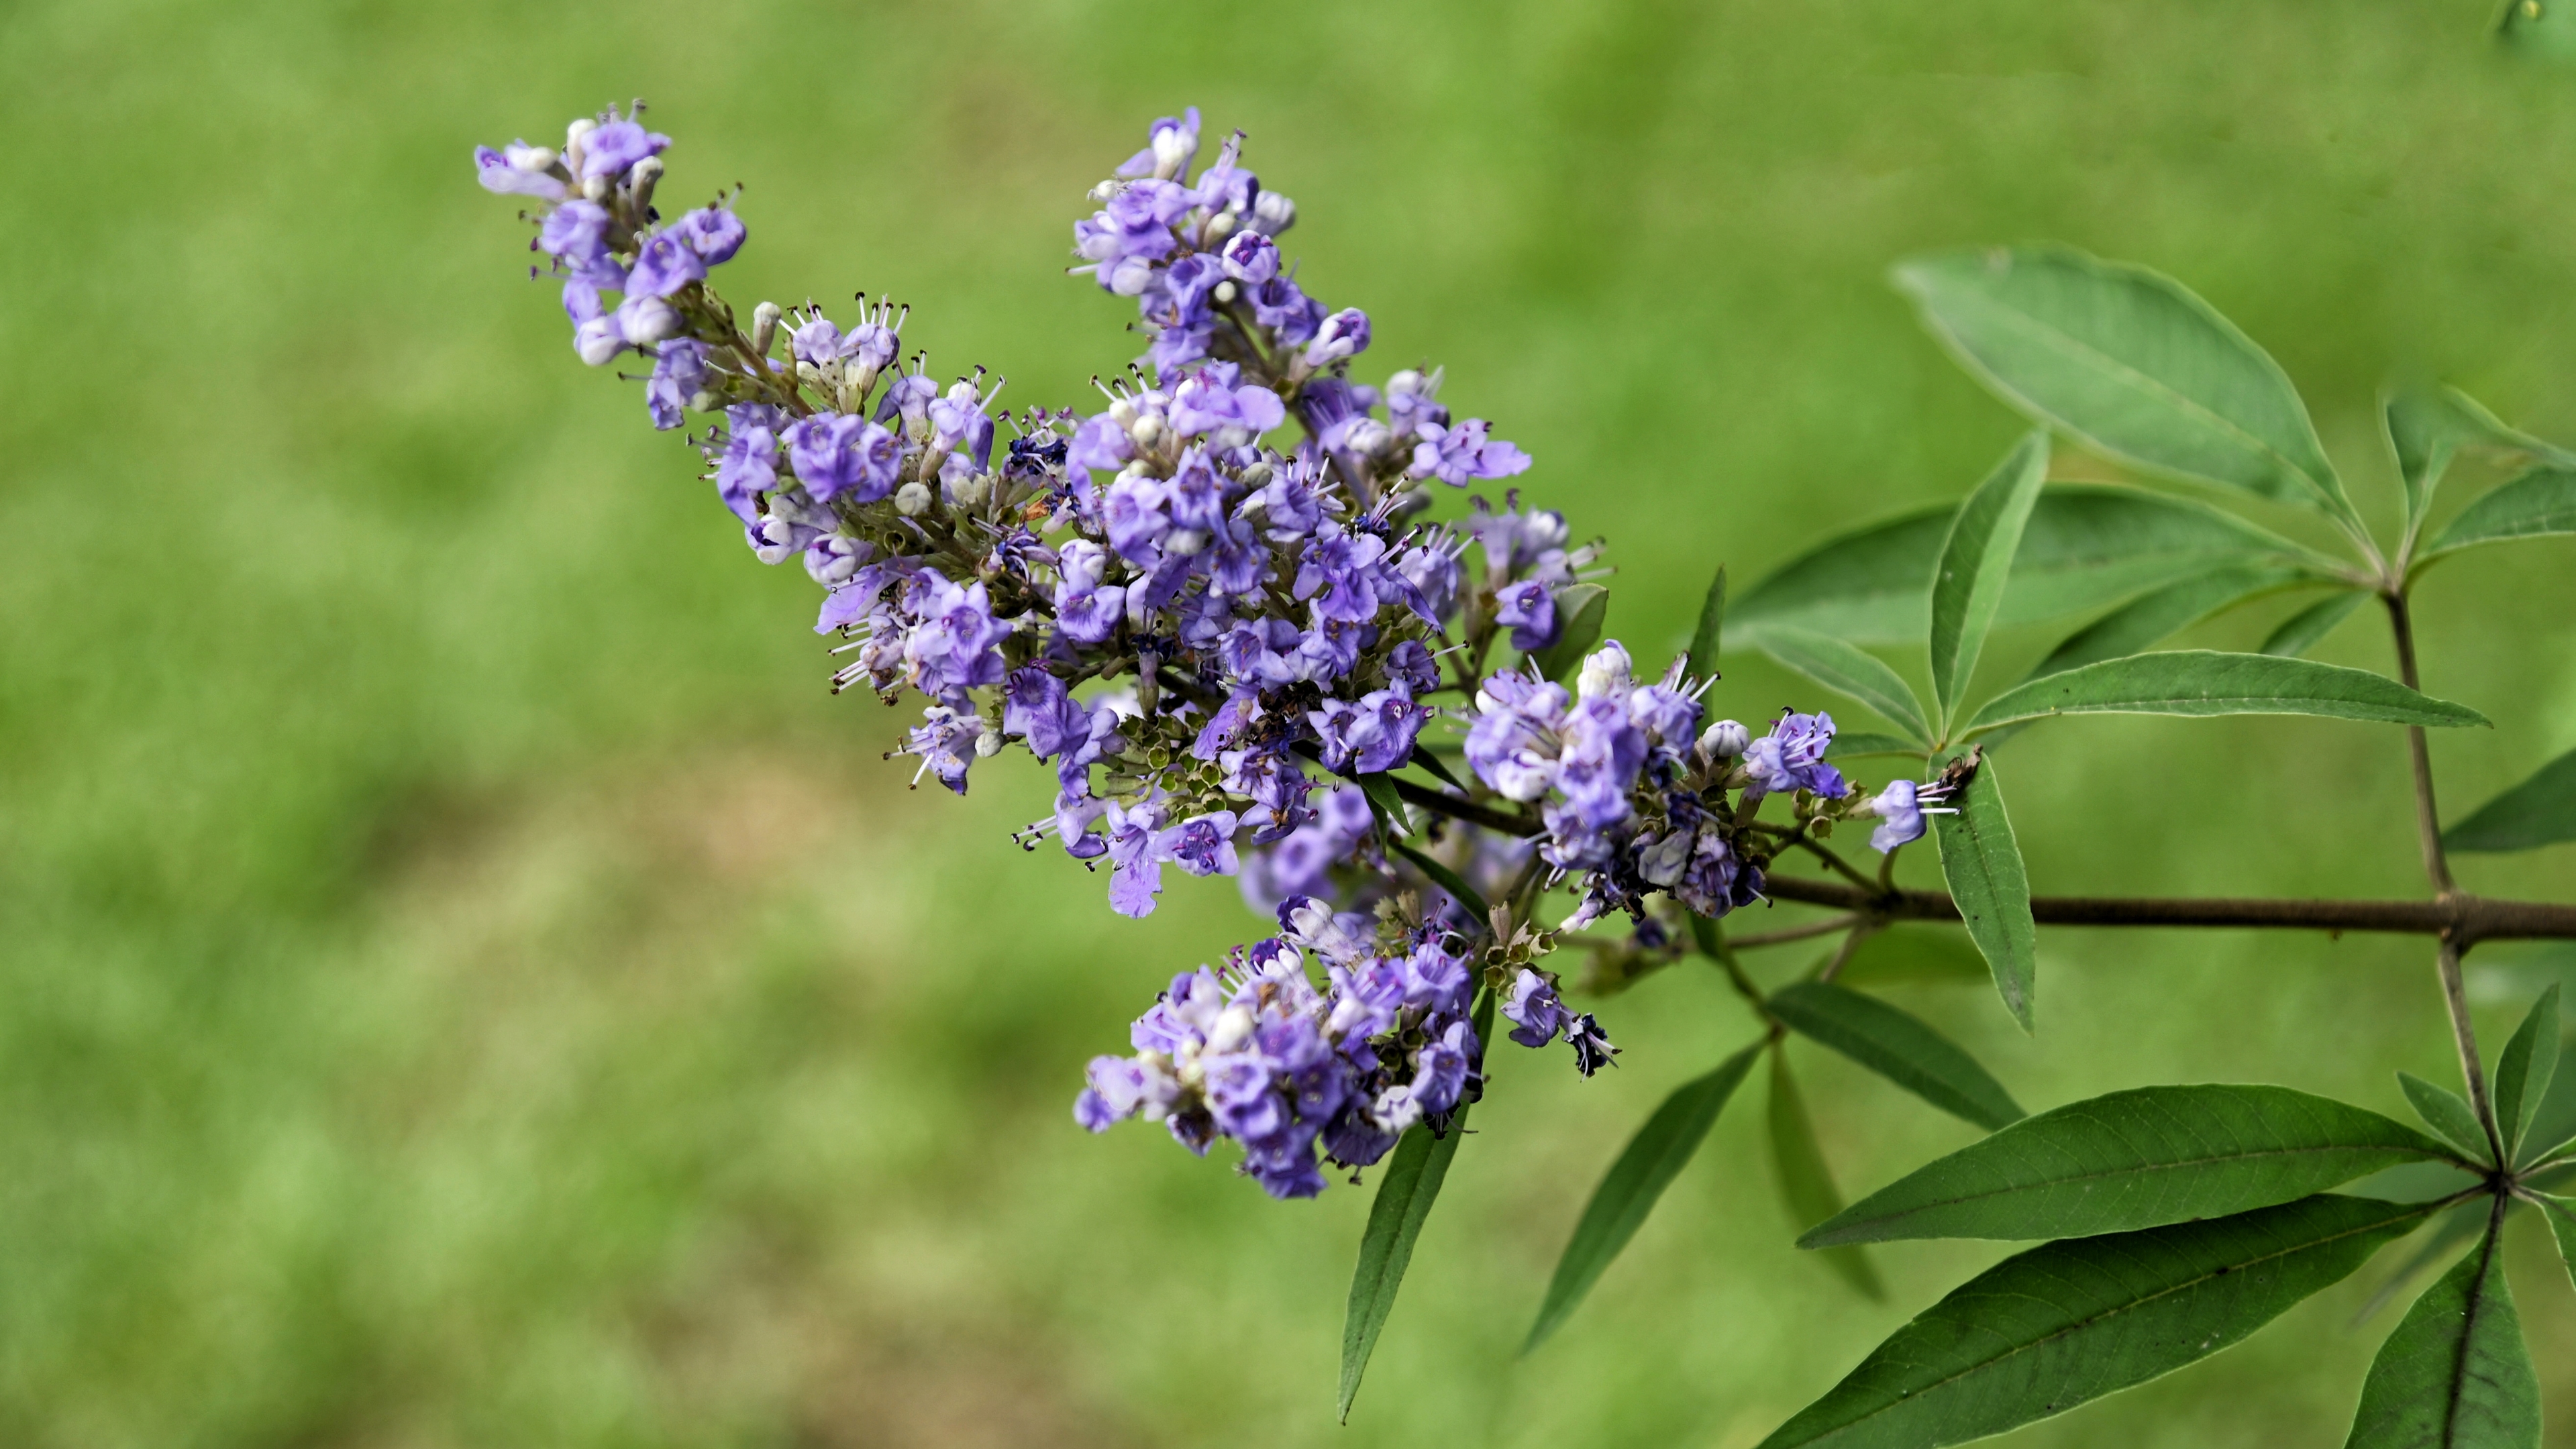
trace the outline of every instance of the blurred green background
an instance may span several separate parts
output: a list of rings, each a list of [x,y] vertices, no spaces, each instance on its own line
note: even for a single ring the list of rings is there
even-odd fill
[[[2446,377],[2542,435],[2576,440],[2576,74],[2497,53],[2482,3],[1324,3],[1240,10],[1077,3],[548,5],[21,0],[0,16],[10,280],[0,322],[0,1442],[20,1447],[1751,1443],[1994,1249],[1913,1243],[1877,1253],[1893,1299],[1871,1306],[1789,1248],[1748,1092],[1564,1334],[1527,1362],[1512,1355],[1584,1195],[1651,1104],[1749,1033],[1705,968],[1671,970],[1602,1008],[1627,1055],[1599,1080],[1507,1061],[1429,1229],[1348,1431],[1329,1412],[1341,1312],[1366,1194],[1281,1205],[1142,1128],[1087,1139],[1067,1117],[1078,1074],[1170,974],[1260,930],[1224,881],[1181,881],[1147,922],[1111,917],[1100,880],[1004,837],[1046,807],[1042,771],[988,764],[967,801],[905,790],[890,712],[825,693],[807,580],[753,564],[678,440],[648,431],[636,390],[578,366],[506,203],[474,188],[467,151],[643,94],[684,199],[740,180],[753,241],[725,279],[737,301],[896,293],[939,370],[1001,369],[1016,403],[1067,402],[1132,352],[1127,307],[1060,273],[1082,194],[1162,115],[1195,100],[1300,207],[1305,281],[1377,321],[1369,374],[1444,359],[1451,399],[1531,449],[1527,491],[1614,542],[1617,635],[1660,657],[1721,559],[1745,582],[1834,527],[1963,492],[2018,430],[1927,342],[1881,278],[1893,258],[1932,245],[2055,237],[2185,278],[2282,359],[2373,517],[2394,514],[2369,404],[2394,372]],[[2032,1107],[2150,1080],[2275,1080],[2400,1111],[2390,1071],[2451,1072],[2425,947],[2402,939],[2051,932],[2032,1040],[1981,991],[1914,987],[1900,998],[1976,1049]],[[2041,891],[2418,893],[2399,735],[2329,722],[2097,720],[2034,731],[2010,751],[2015,818]],[[2497,720],[2434,742],[2454,816],[2576,742],[2576,620],[2567,546],[2539,543],[2444,566],[2421,591],[2428,688]],[[2334,1445],[2387,1316],[2348,1327],[2394,1255],[2224,1357],[2021,1434],[2022,1445]],[[1803,1046],[1796,1059],[1846,1189],[1878,1185],[1970,1130]],[[2511,1250],[2559,1444],[2576,1444],[2576,1300],[2527,1223]],[[2475,890],[2568,896],[2566,847],[2463,865]],[[1737,657],[1718,700],[1748,718],[1815,692]],[[2385,669],[2385,633],[2359,615],[2321,657]],[[2490,970],[2481,1011],[2493,1042],[2529,991]],[[2286,600],[2189,636],[2250,648]],[[1999,682],[2052,641],[2037,632],[1989,653]]]

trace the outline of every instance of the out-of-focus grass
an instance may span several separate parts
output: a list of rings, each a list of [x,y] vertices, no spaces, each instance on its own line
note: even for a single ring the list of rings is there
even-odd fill
[[[1347,1434],[1327,1414],[1336,1331],[1365,1193],[1281,1206],[1140,1128],[1088,1140],[1066,1118],[1075,1075],[1168,975],[1257,930],[1222,882],[1182,882],[1149,922],[1111,918],[1096,878],[1003,838],[1045,804],[1038,771],[988,764],[965,803],[903,791],[887,712],[823,694],[806,581],[752,565],[677,442],[646,432],[635,392],[575,364],[549,292],[516,279],[520,230],[471,183],[465,151],[640,92],[675,136],[670,195],[748,183],[737,299],[893,291],[941,368],[999,367],[1018,402],[1068,402],[1129,352],[1122,306],[1057,273],[1081,194],[1157,115],[1197,100],[1303,208],[1293,247],[1320,294],[1373,310],[1378,368],[1445,359],[1451,394],[1539,457],[1527,489],[1615,542],[1618,633],[1650,655],[1677,640],[1716,561],[1748,579],[1836,524],[1959,493],[2016,430],[1918,334],[1880,275],[1928,245],[2056,236],[2186,277],[2284,360],[2367,504],[2390,511],[2368,403],[2394,369],[2450,377],[2540,433],[2573,438],[2576,91],[2488,49],[2477,5],[1312,5],[1257,13],[1082,4],[417,6],[90,0],[20,5],[0,21],[10,273],[0,342],[0,1443],[54,1446],[1750,1442],[1992,1251],[1920,1244],[1880,1252],[1894,1301],[1864,1306],[1790,1249],[1746,1110],[1736,1110],[1568,1330],[1530,1362],[1510,1356],[1583,1194],[1652,1102],[1747,1033],[1706,975],[1675,970],[1605,1007],[1624,1065],[1595,1081],[1508,1060],[1427,1237]],[[2050,934],[2033,1041],[1978,992],[1910,995],[2036,1106],[2143,1080],[2275,1079],[2396,1109],[2390,1068],[2446,1069],[2422,948],[2382,939]],[[2096,721],[2030,734],[2008,761],[2016,819],[2042,890],[2396,893],[2417,889],[2397,737],[2334,723]],[[2498,721],[2435,744],[2455,810],[2576,742],[2568,552],[2539,544],[2443,567],[2423,588],[2429,687]],[[2345,1331],[2377,1269],[2211,1364],[2042,1427],[2020,1443],[2331,1443],[2379,1330]],[[1962,1140],[1965,1130],[1832,1060],[1800,1055],[1831,1161],[1858,1188]],[[2576,1311],[2538,1241],[2515,1243],[2523,1304],[2559,1429],[2576,1423]],[[2565,850],[2465,866],[2476,889],[2565,894]],[[1739,658],[1720,699],[1747,718],[1813,693]],[[2366,615],[2325,656],[2385,667]],[[2269,615],[2199,632],[2244,648]]]

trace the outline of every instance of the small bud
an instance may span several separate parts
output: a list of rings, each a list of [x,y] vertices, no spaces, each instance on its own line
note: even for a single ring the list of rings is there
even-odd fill
[[[1423,377],[1419,370],[1405,369],[1389,378],[1384,391],[1390,394],[1414,394],[1422,391]]]
[[[1208,248],[1218,246],[1234,231],[1238,223],[1236,215],[1229,210],[1210,216],[1202,228],[1201,247]]]
[[[907,517],[918,517],[928,512],[932,501],[931,492],[921,483],[917,481],[905,484],[895,495],[894,501],[898,512]]]
[[[598,128],[598,123],[593,119],[586,117],[576,119],[568,125],[562,157],[571,175],[579,175],[582,169],[587,136]]]
[[[1139,448],[1150,449],[1164,436],[1166,430],[1163,421],[1153,414],[1145,414],[1137,418],[1127,429],[1130,437]]]
[[[1214,300],[1221,305],[1232,303],[1238,295],[1235,283],[1231,279],[1219,283],[1213,292]]]
[[[1239,476],[1241,481],[1247,488],[1259,490],[1266,487],[1274,476],[1275,470],[1267,461],[1257,461],[1241,469]]]
[[[763,301],[754,309],[751,342],[755,356],[767,357],[772,348],[784,313],[774,302]]]
[[[1616,640],[1608,642],[1586,658],[1578,677],[1578,695],[1585,700],[1624,693],[1634,686],[1630,657]]]
[[[991,758],[998,755],[1002,747],[1002,740],[999,734],[988,727],[977,736],[974,748],[978,758]]]
[[[958,505],[969,509],[980,507],[990,495],[993,480],[990,474],[974,474],[958,481],[949,487],[950,498]]]
[[[1251,1038],[1255,1023],[1251,1012],[1242,1005],[1227,1007],[1219,1016],[1209,1034],[1205,1050],[1212,1053],[1230,1051]]]
[[[1703,759],[1712,762],[1740,757],[1749,745],[1750,737],[1746,727],[1737,721],[1726,719],[1711,724],[1698,739],[1697,748]]]
[[[1137,412],[1132,402],[1125,398],[1119,398],[1111,402],[1107,410],[1108,416],[1123,430],[1132,426],[1137,419]]]
[[[606,202],[610,197],[613,187],[613,178],[602,175],[585,178],[581,184],[583,196],[594,204]]]
[[[649,156],[635,164],[630,173],[634,209],[639,220],[649,214],[650,199],[655,186],[664,172],[664,165],[657,156]]]
[[[1125,187],[1125,182],[1112,178],[1098,183],[1086,193],[1086,199],[1097,205],[1104,205],[1119,194]]]

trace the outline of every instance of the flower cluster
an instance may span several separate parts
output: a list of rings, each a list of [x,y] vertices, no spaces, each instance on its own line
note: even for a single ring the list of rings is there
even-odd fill
[[[1438,920],[1407,924],[1395,911],[1378,921],[1299,895],[1279,907],[1280,934],[1232,953],[1226,969],[1183,973],[1131,1027],[1132,1057],[1095,1057],[1074,1110],[1077,1121],[1096,1133],[1132,1116],[1165,1123],[1174,1138],[1200,1155],[1220,1136],[1244,1149],[1243,1171],[1276,1198],[1310,1197],[1325,1187],[1324,1164],[1356,1170],[1374,1163],[1417,1121],[1444,1135],[1458,1110],[1481,1094],[1485,1044],[1469,1014],[1479,976],[1469,938]],[[1524,967],[1505,1012],[1516,1023],[1513,1040],[1535,1048],[1561,1036],[1574,1046],[1578,1069],[1587,1076],[1614,1052],[1591,1018],[1565,1012],[1546,979]],[[1315,986],[1307,958],[1322,966],[1327,985]]]
[[[1366,1166],[1415,1120],[1440,1130],[1480,1081],[1482,1044],[1466,1013],[1484,990],[1527,1045],[1566,1040],[1586,1076],[1614,1052],[1593,1020],[1565,1009],[1540,961],[1559,936],[1531,924],[1541,892],[1568,884],[1582,901],[1566,930],[1620,908],[1636,920],[1640,949],[1667,950],[1673,937],[1647,913],[1652,892],[1712,917],[1758,896],[1768,849],[1751,818],[1766,793],[1794,794],[1803,828],[1871,815],[1883,850],[1921,834],[1923,804],[1909,784],[1861,800],[1822,758],[1832,721],[1791,714],[1759,741],[1729,721],[1701,730],[1698,693],[1675,673],[1641,685],[1615,642],[1592,654],[1571,694],[1536,663],[1580,648],[1570,593],[1603,570],[1557,512],[1475,496],[1447,523],[1426,519],[1446,490],[1522,474],[1531,460],[1479,418],[1452,419],[1436,367],[1358,380],[1370,318],[1308,296],[1279,245],[1297,210],[1245,168],[1239,131],[1198,174],[1199,114],[1160,120],[1074,228],[1079,272],[1136,303],[1151,346],[1091,409],[998,410],[1002,381],[978,368],[942,383],[902,341],[910,311],[859,295],[853,312],[761,302],[743,325],[710,278],[746,241],[729,196],[666,220],[654,204],[671,138],[644,128],[638,110],[572,122],[562,147],[477,148],[482,186],[521,199],[586,363],[647,356],[646,409],[658,429],[702,415],[705,476],[762,563],[797,561],[825,592],[815,627],[834,641],[834,687],[924,700],[893,752],[960,795],[976,762],[1015,744],[1055,770],[1054,809],[1022,834],[1107,873],[1111,908],[1130,917],[1152,912],[1168,871],[1238,878],[1248,901],[1280,912],[1283,934],[1177,983],[1136,1028],[1137,1058],[1096,1062],[1079,1114],[1091,1127],[1143,1112],[1201,1150],[1220,1134],[1243,1143],[1250,1172],[1283,1197],[1320,1187],[1320,1162]],[[1446,695],[1465,734],[1466,783],[1425,740]],[[1403,800],[1485,822],[1429,824],[1410,842]],[[1523,663],[1488,672],[1504,646]]]

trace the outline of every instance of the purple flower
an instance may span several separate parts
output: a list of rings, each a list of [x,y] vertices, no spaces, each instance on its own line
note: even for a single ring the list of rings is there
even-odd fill
[[[1233,837],[1239,819],[1233,811],[1217,811],[1202,815],[1161,831],[1154,844],[1155,853],[1196,876],[1233,875],[1240,868]]]
[[[1196,152],[1201,125],[1200,111],[1193,105],[1187,109],[1183,118],[1162,117],[1155,121],[1149,130],[1149,145],[1117,168],[1116,175],[1123,177],[1152,176],[1167,179],[1184,173]]]
[[[1059,583],[1054,594],[1059,634],[1077,644],[1099,644],[1111,635],[1124,615],[1125,587],[1100,583],[1109,558],[1105,550],[1088,540],[1078,538],[1067,542],[1058,552]]]
[[[1216,362],[1184,379],[1174,391],[1169,421],[1172,431],[1187,438],[1229,427],[1240,428],[1255,437],[1283,424],[1286,410],[1276,393],[1261,385],[1235,385],[1239,370],[1234,364]]]
[[[585,179],[596,177],[621,177],[639,161],[658,154],[670,144],[670,137],[648,132],[634,120],[615,118],[612,111],[611,119],[591,130],[582,139],[581,176]]]
[[[971,713],[962,713],[939,704],[926,708],[924,724],[909,731],[902,752],[921,756],[923,763],[914,780],[917,785],[921,771],[934,772],[941,783],[960,796],[967,794],[967,774],[983,729],[983,720]]]
[[[567,193],[562,181],[550,173],[556,159],[553,152],[518,141],[500,151],[483,145],[475,149],[478,182],[486,189],[497,194],[528,195],[551,201],[562,201]]]
[[[675,236],[684,241],[706,266],[713,267],[732,259],[746,239],[746,228],[737,215],[728,207],[704,207],[684,214],[668,228],[665,234]]]
[[[1237,232],[1227,240],[1220,253],[1221,264],[1227,277],[1248,286],[1257,286],[1270,281],[1278,275],[1278,250],[1271,238],[1257,231],[1246,230]]]
[[[1516,978],[1509,994],[1501,1004],[1502,1014],[1516,1024],[1510,1035],[1512,1040],[1525,1047],[1534,1048],[1545,1046],[1562,1032],[1571,1018],[1549,981],[1531,969],[1523,968]]]
[[[1822,759],[1836,729],[1829,714],[1821,712],[1812,715],[1789,712],[1776,721],[1770,734],[1747,745],[1742,760],[1750,781],[1746,793],[1751,797],[1803,789],[1825,798],[1840,798],[1850,789],[1837,769]]]
[[[1587,1013],[1575,1018],[1566,1028],[1565,1035],[1575,1049],[1578,1074],[1588,1078],[1604,1065],[1614,1065],[1619,1048],[1611,1044],[1594,1017]]]
[[[1004,734],[1025,738],[1031,751],[1042,760],[1052,758],[1088,738],[1089,716],[1081,705],[1070,698],[1063,682],[1043,667],[1031,665],[1012,672],[1008,678],[1003,719]]]
[[[675,340],[661,345],[647,388],[648,411],[656,428],[665,430],[682,425],[684,409],[692,399],[706,390],[709,377],[706,346],[695,341]]]
[[[576,265],[598,261],[608,255],[607,238],[612,219],[605,209],[586,200],[572,200],[554,209],[540,228],[536,244],[541,251]]]
[[[1470,1057],[1475,1048],[1475,1038],[1469,1023],[1462,1020],[1451,1023],[1446,1032],[1420,1049],[1416,1058],[1416,1074],[1410,1088],[1411,1099],[1425,1114],[1440,1115],[1456,1105],[1469,1075]]]
[[[902,442],[884,427],[851,415],[822,415],[803,419],[786,429],[785,441],[798,478],[817,499],[826,501],[846,493],[854,503],[878,502],[892,492],[902,463]]]
[[[1465,757],[1478,776],[1508,799],[1523,803],[1538,800],[1556,780],[1557,728],[1562,722],[1570,699],[1562,686],[1507,671],[1486,680],[1476,697],[1479,712],[1464,746]]]
[[[1937,787],[1918,787],[1914,781],[1900,779],[1890,783],[1870,800],[1852,810],[1855,816],[1874,815],[1883,818],[1870,837],[1870,845],[1884,855],[1923,836],[1926,832],[1926,814],[1947,812],[1926,806],[1925,802],[1941,799],[1947,792]]]
[[[683,238],[666,231],[649,238],[642,244],[627,284],[630,294],[660,298],[669,296],[705,276],[706,263]]]
[[[905,638],[904,651],[915,688],[936,699],[960,697],[966,689],[1001,683],[1004,666],[998,643],[1009,632],[992,617],[985,585],[980,582],[962,588],[927,568],[916,575],[915,585],[926,585],[920,621]]]
[[[1355,308],[1346,308],[1323,319],[1303,356],[1306,366],[1319,368],[1351,357],[1366,350],[1370,341],[1370,323],[1365,313]]]
[[[790,338],[790,353],[799,361],[819,367],[840,360],[843,337],[837,326],[824,317],[816,316],[795,329]]]
[[[1161,866],[1165,857],[1157,850],[1163,811],[1159,804],[1147,802],[1130,809],[1112,801],[1107,808],[1107,853],[1114,867],[1109,900],[1115,912],[1136,919],[1152,913],[1161,885]]]
[[[1325,319],[1325,310],[1319,302],[1305,296],[1290,279],[1284,276],[1275,276],[1268,281],[1252,287],[1248,293],[1258,324],[1274,330],[1282,343],[1294,345],[1315,337]]]
[[[1559,617],[1553,598],[1543,584],[1533,580],[1507,587],[1497,592],[1495,620],[1498,626],[1511,628],[1511,645],[1526,654],[1543,650],[1554,643],[1559,633]]]
[[[1357,703],[1329,700],[1324,709],[1308,713],[1308,720],[1320,740],[1324,765],[1329,769],[1367,775],[1395,768],[1410,758],[1417,735],[1430,714],[1429,708],[1417,703],[1402,689],[1384,689],[1365,695]]]
[[[718,460],[716,479],[719,492],[728,507],[748,525],[757,519],[756,497],[776,486],[777,433],[785,424],[784,412],[768,405],[740,404],[727,408],[726,444]]]
[[[1471,479],[1495,479],[1512,476],[1527,470],[1532,460],[1512,443],[1487,439],[1488,424],[1483,419],[1470,419],[1451,428],[1429,420],[1419,424],[1419,431],[1426,440],[1415,447],[1411,475],[1417,478],[1435,477],[1453,486],[1463,486]]]
[[[1328,521],[1321,524],[1304,553],[1295,582],[1294,596],[1301,600],[1312,599],[1318,617],[1350,623],[1371,621],[1378,611],[1377,566],[1387,549],[1383,540],[1371,534],[1347,532],[1339,524]]]

